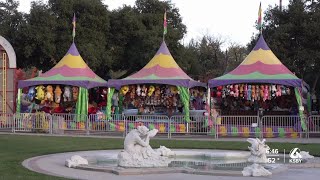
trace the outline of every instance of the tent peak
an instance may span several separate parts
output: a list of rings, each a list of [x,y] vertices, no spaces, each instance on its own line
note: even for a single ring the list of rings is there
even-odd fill
[[[254,48],[252,49],[255,50],[260,50],[258,49],[266,50],[270,50],[270,49],[264,39],[263,35],[260,35],[260,36]]]
[[[161,45],[156,54],[157,55],[162,54],[166,55],[170,55],[171,57],[171,54],[164,40],[161,44]]]
[[[76,46],[74,42],[73,42],[68,51],[66,55],[70,54],[74,56],[79,56],[80,55]]]

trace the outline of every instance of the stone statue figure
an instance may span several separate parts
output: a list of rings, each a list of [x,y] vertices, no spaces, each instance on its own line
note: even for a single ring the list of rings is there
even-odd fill
[[[244,168],[242,172],[243,176],[268,176],[273,174],[268,170],[264,168],[266,162],[267,164],[268,162],[268,160],[266,155],[268,150],[270,149],[268,145],[265,144],[266,139],[261,140],[257,138],[256,139],[252,138],[248,138],[247,141],[247,142],[251,143],[251,147],[248,147],[249,151],[250,149],[251,154],[248,159],[248,162],[252,162],[253,164],[248,166]]]
[[[265,144],[265,140],[266,141],[264,138],[261,142],[257,137],[256,139],[252,138],[248,138],[247,140],[250,144],[251,142],[251,147],[248,147],[251,153],[251,155],[248,159],[249,162],[258,163],[268,163],[268,160],[266,155],[268,150],[270,149],[269,146]]]
[[[171,156],[175,154],[169,149],[163,146],[156,150],[153,150],[149,144],[150,138],[155,136],[159,130],[155,129],[151,130],[144,126],[138,126],[137,128],[130,131],[126,136],[124,142],[124,149],[118,155],[118,166],[125,167],[167,167],[170,161],[167,156]]]

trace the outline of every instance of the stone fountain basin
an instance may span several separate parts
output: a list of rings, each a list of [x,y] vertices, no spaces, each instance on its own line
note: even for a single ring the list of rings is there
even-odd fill
[[[250,152],[244,151],[216,150],[200,149],[173,149],[177,156],[171,157],[174,164],[168,167],[140,168],[125,168],[117,166],[117,156],[120,151],[115,151],[111,152],[105,151],[96,151],[93,153],[78,154],[88,160],[89,164],[87,165],[80,165],[74,168],[78,169],[111,173],[118,175],[130,175],[153,174],[176,173],[183,173],[205,175],[219,175],[242,176],[241,170],[242,172],[243,167],[236,168],[231,166],[240,164],[245,165],[249,156],[250,156]],[[267,165],[266,168],[273,173],[281,172],[287,169],[285,166],[277,164],[278,165]],[[208,163],[206,162],[210,162],[210,166],[202,165]],[[201,166],[201,168],[194,168],[194,166]],[[224,167],[224,165],[229,166],[231,167]],[[102,161],[108,161],[106,163]]]

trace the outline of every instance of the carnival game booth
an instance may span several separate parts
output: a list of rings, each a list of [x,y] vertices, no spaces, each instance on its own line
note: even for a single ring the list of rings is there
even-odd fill
[[[253,49],[240,65],[232,71],[222,76],[209,80],[209,86],[211,89],[211,98],[213,103],[216,108],[221,110],[221,116],[217,118],[216,125],[219,136],[242,136],[247,137],[252,136],[261,137],[259,136],[270,137],[298,137],[301,133],[307,129],[305,121],[306,121],[305,114],[308,110],[304,106],[307,98],[305,94],[308,92],[308,86],[285,66],[281,62],[272,52],[266,43],[262,34],[257,43]]]
[[[65,56],[50,70],[34,78],[26,80],[22,80],[17,83],[19,88],[18,93],[17,113],[25,114],[31,114],[35,112],[44,112],[47,114],[52,114],[53,120],[54,123],[59,121],[59,128],[66,129],[85,129],[88,124],[86,123],[87,119],[89,106],[90,106],[88,98],[88,89],[97,87],[106,86],[107,82],[95,74],[84,61],[78,51],[74,42],[72,44]],[[32,116],[26,115],[27,119],[21,116],[21,124],[18,126],[27,127],[41,126],[40,119],[36,126],[33,121],[27,121]],[[41,117],[48,117],[42,114]],[[22,91],[24,88],[25,92]]]
[[[131,129],[142,123],[152,129],[155,128],[159,129],[159,133],[166,133],[170,131],[175,132],[187,132],[189,127],[187,123],[193,120],[193,115],[198,115],[203,116],[204,112],[206,111],[202,105],[206,101],[205,84],[194,80],[187,75],[178,65],[173,58],[164,40],[155,55],[148,64],[143,67],[140,71],[123,79],[108,80],[108,87],[112,87],[110,89],[108,101],[108,118],[111,118],[114,108],[117,113],[124,113],[128,121],[126,125],[127,129]],[[190,110],[190,97],[199,103],[193,103]],[[171,126],[169,124],[169,119],[173,119]],[[199,93],[194,93],[190,94],[191,90]]]

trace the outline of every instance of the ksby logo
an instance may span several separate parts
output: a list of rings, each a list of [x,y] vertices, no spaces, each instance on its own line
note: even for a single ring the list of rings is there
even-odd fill
[[[302,157],[300,153],[300,149],[299,148],[295,148],[291,150],[289,155],[291,159],[289,159],[289,162],[292,163],[301,163],[302,161]]]

